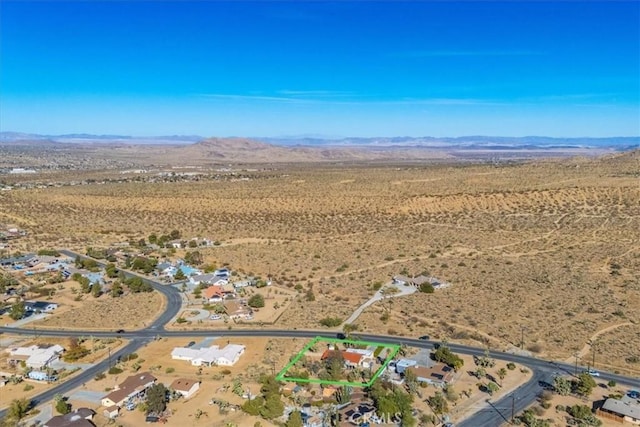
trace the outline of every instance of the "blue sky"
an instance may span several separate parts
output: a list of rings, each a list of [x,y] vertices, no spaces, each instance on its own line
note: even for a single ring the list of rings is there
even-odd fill
[[[0,130],[56,134],[76,132],[141,135],[194,134],[209,136],[281,136],[285,135],[382,136],[540,135],[565,137],[640,136],[640,2],[490,2],[334,2],[110,1],[106,2],[4,1],[0,2]]]

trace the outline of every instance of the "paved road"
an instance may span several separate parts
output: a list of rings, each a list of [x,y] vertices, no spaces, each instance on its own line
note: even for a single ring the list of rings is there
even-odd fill
[[[141,277],[168,299],[165,310],[149,327],[136,331],[130,331],[120,334],[113,332],[51,330],[40,330],[0,327],[0,333],[28,335],[36,333],[41,336],[55,336],[60,337],[81,336],[108,337],[120,336],[130,340],[127,345],[112,355],[112,360],[135,351],[158,337],[208,337],[212,335],[234,337],[272,337],[309,338],[318,336],[335,337],[335,332],[308,330],[285,330],[269,329],[247,330],[231,330],[167,331],[163,327],[176,316],[181,308],[181,296],[176,288]],[[495,402],[487,401],[486,406],[458,425],[464,427],[487,426],[499,426],[511,418],[512,403],[517,414],[532,403],[542,388],[540,382],[551,382],[555,374],[574,374],[575,365],[558,362],[547,361],[530,357],[500,352],[491,352],[490,357],[521,364],[529,367],[533,374],[531,380],[524,384],[508,395]],[[97,374],[108,369],[109,360],[105,360],[84,371],[77,376],[34,397],[33,402],[36,406],[53,398],[56,393],[65,394],[92,378]],[[420,348],[431,349],[436,342],[401,337],[358,334],[358,339],[393,344],[403,344]],[[640,379],[626,377],[601,371],[600,382],[611,380],[640,389]],[[449,346],[453,352],[470,355],[484,355],[484,349],[450,343]],[[73,257],[82,255],[66,250],[60,250],[66,255]],[[138,276],[131,272],[124,272],[127,277]],[[6,415],[6,409],[0,412],[0,419]]]

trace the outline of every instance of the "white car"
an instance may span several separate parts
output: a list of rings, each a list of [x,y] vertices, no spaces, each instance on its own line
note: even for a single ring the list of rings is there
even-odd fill
[[[222,316],[215,314],[210,316],[210,320],[218,320],[222,319]]]
[[[600,373],[592,369],[590,369],[585,372],[594,377],[599,377],[600,375]]]

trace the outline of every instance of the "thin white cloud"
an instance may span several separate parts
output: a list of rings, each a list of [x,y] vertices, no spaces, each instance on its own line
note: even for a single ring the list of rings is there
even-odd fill
[[[355,96],[354,92],[345,91],[323,90],[281,90],[277,93],[287,96],[298,97],[298,96],[305,97],[332,98],[336,98],[351,97]]]
[[[358,96],[344,92],[316,91],[298,91],[284,90],[276,93],[288,94],[291,96],[281,96],[241,94],[201,93],[196,96],[213,99],[235,101],[258,102],[297,103],[313,104],[320,105],[324,104],[335,105],[424,105],[447,106],[487,106],[508,105],[508,103],[487,99],[461,98],[401,98],[391,99],[377,98],[374,96]]]

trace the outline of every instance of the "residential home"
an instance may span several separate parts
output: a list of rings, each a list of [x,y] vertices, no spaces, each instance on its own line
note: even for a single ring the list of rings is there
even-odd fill
[[[416,365],[407,368],[405,372],[411,372],[415,374],[418,382],[423,382],[432,385],[442,387],[448,384],[453,380],[454,370],[445,364],[441,363],[437,363],[430,367]]]
[[[344,362],[345,367],[352,368],[358,367],[363,368],[369,368],[371,360],[365,357],[363,354],[351,352],[328,349],[321,355],[321,360],[325,360],[331,357],[334,357],[336,353],[340,353]]]
[[[207,284],[205,285],[225,286],[228,282],[227,278],[211,273],[207,273],[203,274],[194,275],[189,278],[189,282],[194,285]]]
[[[395,364],[395,369],[398,374],[403,374],[406,369],[417,364],[418,363],[414,360],[408,359],[399,359]]]
[[[40,370],[59,360],[60,356],[65,350],[62,346],[58,345],[44,346],[33,345],[28,347],[21,347],[13,348],[8,350],[9,354],[8,361],[9,365],[15,365],[24,362],[27,367]]]
[[[204,299],[210,303],[221,302],[223,301],[225,294],[225,290],[220,286],[211,286],[203,290],[202,294]]]
[[[117,386],[116,389],[104,397],[101,402],[103,407],[104,406],[108,408],[114,406],[122,407],[129,399],[144,396],[148,388],[155,384],[157,380],[155,377],[148,372],[143,372],[145,373],[136,374],[127,378],[124,382]]]
[[[228,279],[231,275],[231,273],[229,269],[227,268],[223,268],[215,270],[214,275]]]
[[[104,409],[103,414],[106,418],[111,419],[112,419],[116,418],[119,414],[120,408],[117,406],[113,405]]]
[[[230,319],[240,319],[249,320],[253,318],[253,311],[249,308],[245,306],[240,304],[237,301],[232,300],[224,302],[225,309],[227,314]]]
[[[611,419],[620,423],[624,423],[626,422],[635,425],[640,425],[640,400],[633,398],[628,395],[624,395],[621,399],[607,398],[602,407],[597,410],[597,415],[606,418]]]
[[[36,255],[32,253],[31,253],[29,254],[28,254],[16,257],[5,258],[0,260],[0,266],[9,266],[22,265],[26,263],[32,259],[36,257]]]
[[[238,290],[239,289],[248,287],[256,285],[255,284],[255,280],[251,279],[247,279],[247,280],[238,281],[233,283],[232,285],[234,289]]]
[[[29,312],[42,313],[50,313],[58,307],[58,304],[56,303],[41,301],[25,301],[24,304],[25,310]]]
[[[223,349],[216,345],[206,348],[195,349],[191,348],[179,347],[174,348],[171,354],[173,360],[183,360],[190,361],[193,366],[232,366],[239,360],[240,356],[245,352],[245,345],[228,344]]]
[[[200,381],[181,378],[174,380],[169,388],[181,394],[186,400],[192,396],[199,390],[200,386]]]
[[[83,408],[79,408],[67,414],[55,416],[43,424],[43,427],[95,427],[95,425],[92,421],[96,412],[91,409],[84,407]]]

